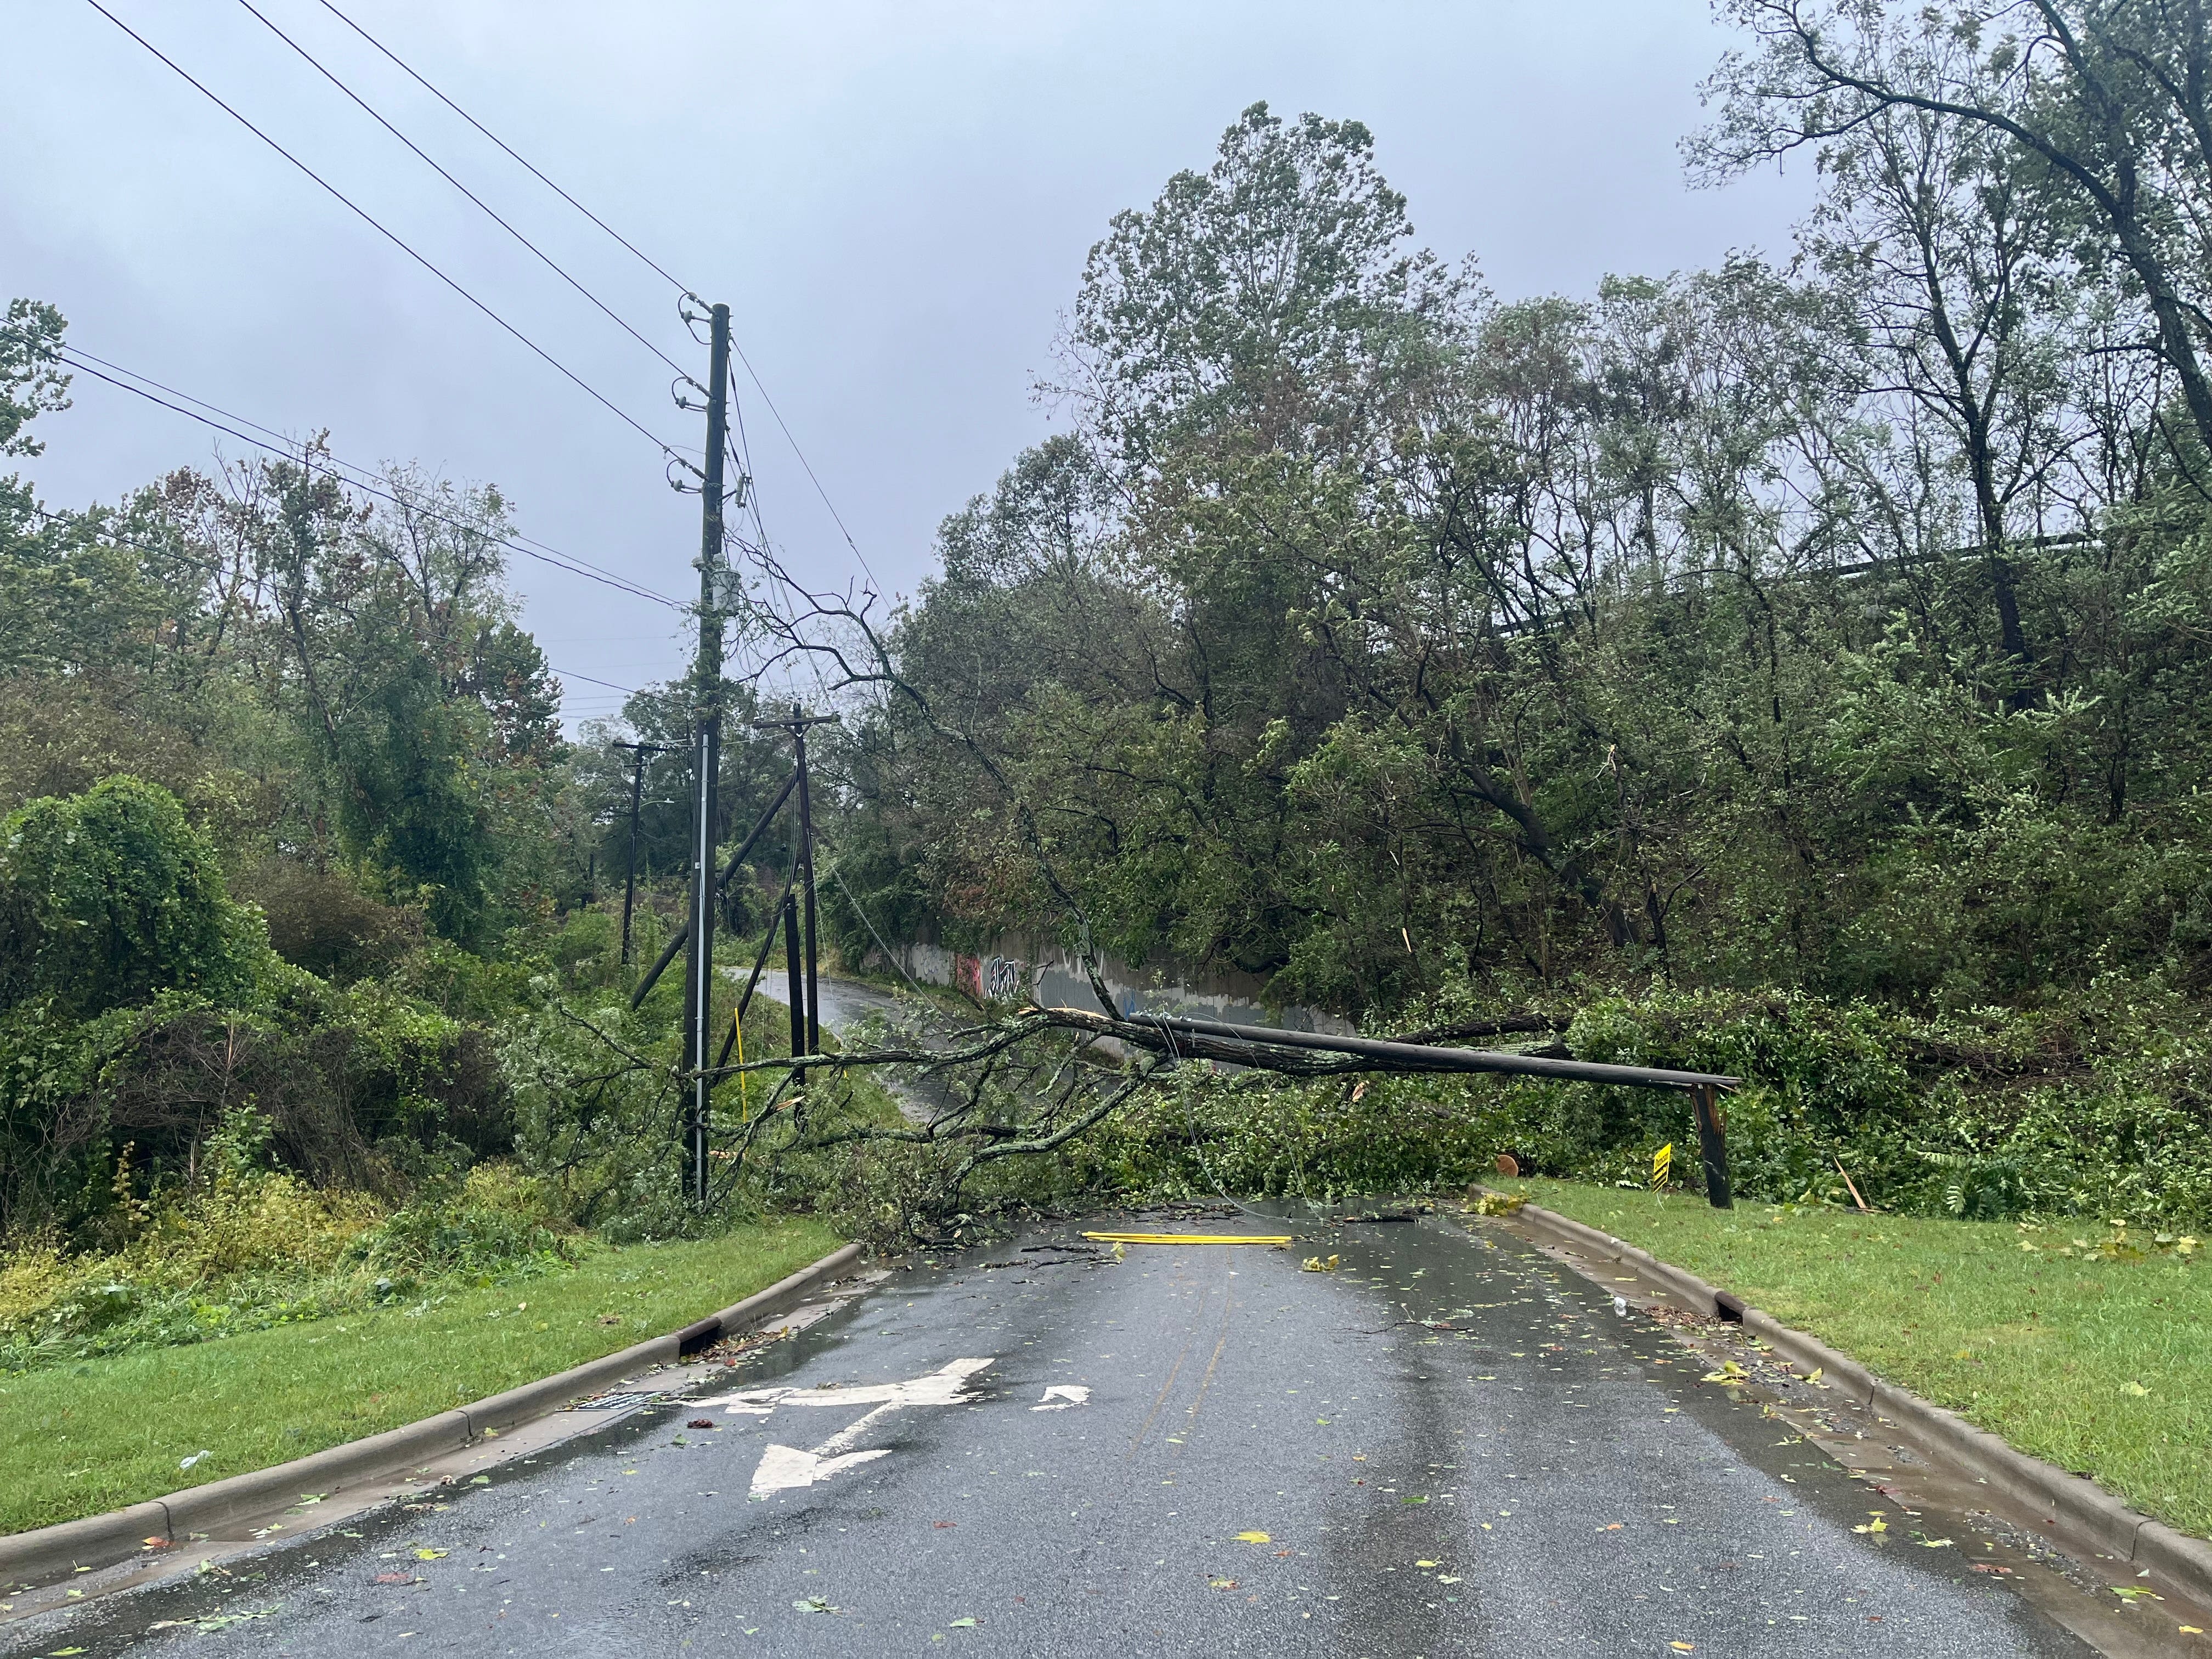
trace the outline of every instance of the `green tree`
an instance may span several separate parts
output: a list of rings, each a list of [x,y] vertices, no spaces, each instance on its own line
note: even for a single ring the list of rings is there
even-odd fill
[[[1798,149],[1844,138],[1882,111],[1916,112],[2007,144],[2053,195],[2059,225],[2089,263],[2124,272],[2148,316],[2156,349],[2172,371],[2197,449],[2212,449],[2212,380],[2203,363],[2212,330],[2212,9],[2204,0],[2002,0],[1996,4],[1899,4],[1896,0],[1720,0],[1723,13],[1757,38],[1756,48],[1728,55],[1707,90],[1723,104],[1722,119],[1693,148],[1696,162],[1716,178]]]
[[[331,807],[348,855],[385,874],[394,899],[422,902],[441,934],[480,947],[498,930],[501,908],[544,888],[550,872],[514,860],[526,847],[550,841],[552,770],[564,757],[550,672],[533,640],[514,626],[502,579],[508,507],[495,488],[465,489],[404,470],[386,475],[394,503],[375,507],[355,501],[312,449],[304,460],[265,463],[241,508],[289,672],[283,686],[329,770]]]
[[[0,1010],[42,1000],[65,1018],[85,1019],[171,989],[195,992],[226,1005],[251,1000],[257,972],[269,955],[258,915],[229,900],[215,848],[167,791],[133,778],[117,775],[79,796],[30,801],[0,821]]]
[[[1065,375],[1043,389],[1072,400],[1112,460],[1132,475],[1153,465],[1168,447],[1201,436],[1241,434],[1269,447],[1350,451],[1375,438],[1402,411],[1471,292],[1471,283],[1407,246],[1413,234],[1403,197],[1389,188],[1373,163],[1373,137],[1364,125],[1307,114],[1289,124],[1257,102],[1224,134],[1210,169],[1175,174],[1150,208],[1115,215],[1107,236],[1091,250],[1063,349]]]
[[[56,356],[65,332],[65,320],[52,305],[19,297],[9,302],[3,322],[0,320],[0,457],[36,457],[43,448],[23,430],[36,414],[68,408],[66,392],[70,378],[58,368]]]

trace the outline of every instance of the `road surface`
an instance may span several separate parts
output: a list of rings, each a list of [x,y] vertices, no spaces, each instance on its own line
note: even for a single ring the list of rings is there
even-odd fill
[[[868,1015],[880,1015],[901,1029],[912,1025],[922,1011],[915,996],[901,997],[891,990],[872,983],[817,975],[817,986],[822,1006],[820,1019],[825,1028],[841,1033]],[[790,1000],[782,970],[763,970],[757,995],[764,995],[787,1007]],[[741,987],[745,975],[737,972],[732,975]],[[940,1023],[945,1017],[937,1013],[929,1023]]]
[[[88,1603],[73,1620],[0,1633],[6,1652],[173,1655],[769,1655],[1458,1656],[2078,1656],[2092,1651],[1969,1561],[1978,1539],[1927,1548],[1927,1528],[1770,1420],[1754,1399],[1698,1381],[1708,1363],[1508,1231],[1433,1218],[1403,1225],[1301,1224],[1296,1248],[1132,1245],[1119,1261],[1072,1225],[1028,1233],[987,1251],[912,1261],[842,1312],[760,1352],[700,1398],[650,1407],[424,1507],[386,1512],[200,1578]],[[1242,1216],[1149,1224],[1212,1231],[1282,1229]],[[1335,1272],[1300,1271],[1312,1253],[1339,1256]]]
[[[910,995],[904,997],[876,984],[817,975],[816,989],[821,1003],[820,1023],[823,1028],[844,1038],[860,1023],[872,1017],[882,1019],[904,1040],[936,1047],[936,1035],[953,1023],[948,1015]],[[924,1123],[956,1102],[956,1097],[939,1079],[884,1076],[881,1079],[908,1119]],[[763,971],[757,995],[764,996],[788,1009],[790,1000],[785,972]],[[744,975],[725,969],[742,985]]]
[[[1251,1214],[1091,1225],[1296,1235],[1295,1248],[1133,1245],[1118,1260],[1073,1224],[1030,1232],[989,1250],[915,1260],[844,1311],[753,1356],[702,1395],[647,1408],[428,1507],[362,1521],[217,1575],[89,1604],[76,1619],[0,1634],[0,1651],[328,1656],[374,1653],[1180,1656],[1743,1655],[1994,1659],[2168,1652],[2152,1625],[2105,1611],[1988,1522],[1883,1495],[1769,1414],[1758,1391],[1707,1384],[1711,1364],[1660,1324],[1491,1224],[1352,1224]],[[835,1030],[903,1006],[877,987],[823,980],[823,1022]],[[2094,1649],[2036,1610],[2040,1605],[2099,1638]]]

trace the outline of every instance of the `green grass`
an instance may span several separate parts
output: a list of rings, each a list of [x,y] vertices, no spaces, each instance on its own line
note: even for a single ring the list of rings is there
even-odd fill
[[[1922,1219],[1748,1203],[1719,1212],[1698,1199],[1545,1180],[1520,1180],[1498,1185],[1649,1250],[1855,1357],[1885,1378],[1958,1412],[2022,1449],[2074,1471],[2087,1471],[2132,1504],[2191,1534],[2212,1534],[2212,1263],[2163,1254],[2136,1261],[2102,1261],[2074,1248],[2076,1238],[2097,1244],[2105,1230],[2064,1221],[2037,1231],[2010,1224]]]
[[[794,1219],[739,1229],[714,1240],[600,1249],[572,1270],[495,1287],[453,1291],[430,1306],[343,1316],[185,1346],[140,1352],[0,1380],[0,1442],[8,1446],[5,1480],[0,1480],[0,1534],[66,1521],[270,1465],[445,1411],[674,1329],[764,1287],[836,1248],[840,1238],[817,1222]],[[204,1449],[210,1452],[186,1474],[178,1462]]]

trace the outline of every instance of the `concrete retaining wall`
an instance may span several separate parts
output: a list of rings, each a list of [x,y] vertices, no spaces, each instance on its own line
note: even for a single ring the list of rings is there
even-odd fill
[[[981,1000],[1010,1000],[1027,996],[1042,1006],[1096,1009],[1097,1000],[1075,954],[1051,942],[1006,935],[987,954],[962,953],[935,944],[915,943],[896,946],[899,967],[918,981],[955,987]],[[1290,1005],[1273,1015],[1265,1007],[1263,982],[1257,976],[1230,971],[1200,974],[1169,968],[1138,969],[1109,958],[1102,974],[1121,1015],[1166,1013],[1339,1035],[1357,1035],[1355,1024],[1341,1016],[1322,1010]]]

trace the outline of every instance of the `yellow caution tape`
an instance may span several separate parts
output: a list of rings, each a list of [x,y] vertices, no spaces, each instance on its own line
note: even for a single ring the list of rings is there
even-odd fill
[[[1285,1247],[1292,1243],[1291,1236],[1244,1236],[1087,1231],[1082,1237],[1093,1241],[1124,1243],[1167,1245],[1203,1244],[1207,1245],[1253,1245]]]

